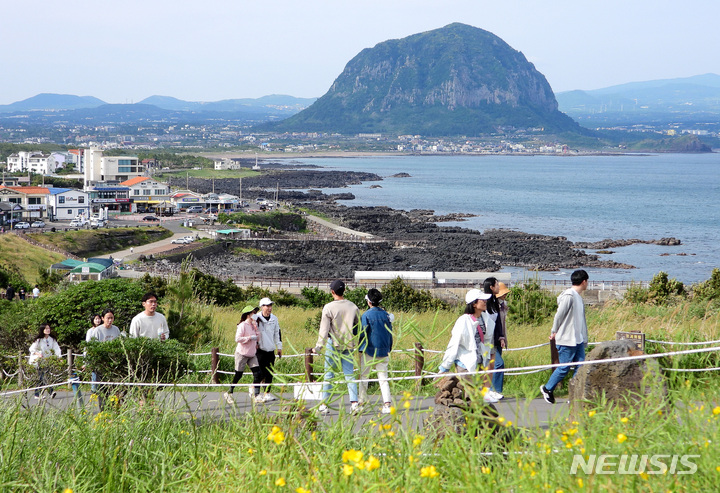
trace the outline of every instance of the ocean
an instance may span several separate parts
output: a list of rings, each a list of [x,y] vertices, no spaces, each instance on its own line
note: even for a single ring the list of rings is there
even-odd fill
[[[382,182],[369,182],[341,189],[325,189],[325,193],[352,192],[356,200],[339,202],[348,206],[384,205],[397,209],[433,209],[436,214],[467,213],[478,215],[463,222],[440,223],[476,229],[507,228],[525,232],[567,237],[570,241],[596,241],[608,238],[649,240],[675,236],[683,242],[681,246],[635,245],[612,249],[613,254],[604,254],[600,257],[631,265],[636,269],[587,269],[594,280],[648,281],[660,270],[685,283],[699,282],[709,278],[712,269],[720,266],[720,154],[661,154],[656,155],[588,156],[422,156],[343,158],[304,158],[291,161],[331,169],[373,172],[384,178]],[[569,272],[545,272],[540,275],[545,279],[569,278]],[[516,277],[532,275],[523,269],[505,268]],[[392,178],[396,173],[408,173],[410,178]],[[382,188],[369,188],[378,183]]]

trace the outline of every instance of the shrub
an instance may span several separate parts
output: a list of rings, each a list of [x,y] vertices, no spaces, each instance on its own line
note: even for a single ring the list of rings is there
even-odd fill
[[[712,270],[711,278],[692,287],[693,299],[705,301],[716,300],[720,300],[720,269],[716,268]]]
[[[382,304],[387,309],[410,312],[420,312],[449,309],[449,304],[437,298],[434,298],[429,290],[417,290],[398,277],[385,285],[381,291],[383,296]]]
[[[212,329],[212,315],[208,307],[197,303],[198,298],[197,293],[193,286],[193,277],[195,270],[188,272],[188,260],[184,259],[181,265],[180,275],[167,285],[167,295],[163,303],[167,308],[166,314],[171,338],[195,347],[210,340]]]
[[[664,304],[670,301],[673,297],[686,295],[685,289],[683,283],[673,278],[671,280],[666,272],[661,271],[652,278],[649,287],[649,300],[656,304]]]
[[[22,303],[0,299],[0,346],[3,350],[15,355],[19,352],[27,353],[28,348],[30,344],[30,339],[37,331],[37,323],[32,322],[37,318],[31,315],[35,307],[35,303]]]
[[[538,280],[532,279],[521,285],[519,284],[512,287],[508,296],[508,317],[513,323],[520,324],[537,324],[554,315],[557,308],[557,304],[556,297],[546,291],[542,290]]]
[[[316,287],[306,287],[301,290],[302,295],[306,301],[308,306],[312,308],[321,308],[327,303],[333,300],[332,295],[328,292],[326,292]]]
[[[84,362],[101,376],[104,381],[172,383],[181,377],[186,373],[189,363],[188,346],[174,339],[163,342],[155,339],[141,338],[129,338],[121,337],[109,342],[92,341],[84,344],[86,352]]]

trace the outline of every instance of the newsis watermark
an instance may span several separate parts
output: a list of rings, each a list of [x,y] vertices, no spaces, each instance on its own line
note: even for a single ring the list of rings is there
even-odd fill
[[[667,474],[676,475],[694,474],[698,468],[693,460],[701,455],[669,455],[657,454],[653,455],[625,454],[620,455],[606,454],[597,455],[593,454],[588,455],[586,460],[582,454],[574,454],[570,474],[574,475],[578,473],[578,468],[586,474],[640,474],[644,473],[649,475],[656,474]]]

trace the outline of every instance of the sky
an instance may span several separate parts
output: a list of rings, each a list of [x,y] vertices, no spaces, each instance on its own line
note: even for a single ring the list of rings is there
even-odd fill
[[[284,94],[300,97],[321,97],[357,52],[389,39],[396,39],[460,22],[491,31],[521,53],[544,75],[556,93],[576,89],[591,90],[629,82],[692,76],[707,73],[720,74],[720,3],[715,0],[605,0],[601,1],[573,0],[355,0],[207,0],[191,2],[183,0],[63,0],[0,0],[0,104],[9,104],[44,92],[97,97],[109,103],[134,103],[153,95],[170,96],[189,101],[210,101]]]

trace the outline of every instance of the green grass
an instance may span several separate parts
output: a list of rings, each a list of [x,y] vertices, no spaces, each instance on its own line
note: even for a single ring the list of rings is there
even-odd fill
[[[26,411],[14,399],[0,399],[0,490],[97,492],[136,491],[237,491],[240,483],[244,491],[414,491],[431,492],[484,490],[528,492],[617,491],[715,491],[720,473],[717,445],[720,439],[720,391],[716,372],[668,375],[668,399],[661,404],[651,398],[638,404],[619,407],[600,400],[587,403],[569,418],[560,417],[543,428],[522,428],[503,420],[488,428],[471,419],[463,434],[436,440],[431,430],[408,428],[404,402],[413,403],[413,385],[392,384],[393,394],[398,397],[396,415],[379,417],[364,425],[348,414],[335,422],[314,417],[299,407],[290,407],[278,414],[266,414],[262,409],[248,414],[229,413],[226,419],[199,419],[191,405],[179,411],[163,410],[128,399],[118,408],[98,415],[36,407]],[[643,330],[652,338],[667,340],[720,340],[720,313],[711,312],[696,318],[688,304],[658,307],[611,304],[586,310],[592,340],[613,339],[615,330]],[[664,464],[671,465],[671,456],[692,455],[691,462],[697,466],[695,474],[603,474],[569,473],[576,453],[587,459],[593,454],[663,456]],[[409,348],[418,340],[428,349],[444,350],[456,312],[395,314],[396,348]],[[317,328],[305,329],[305,321],[318,311],[276,306],[274,310],[283,330],[286,356],[315,345]],[[222,352],[232,353],[239,310],[216,307],[214,311],[214,339]],[[537,385],[548,376],[542,373],[506,378],[507,394],[517,398],[521,409],[537,396]],[[508,335],[511,348],[547,342],[550,319],[539,325],[508,325]],[[534,350],[507,353],[507,367],[547,363],[550,351],[545,347]],[[276,367],[278,372],[302,373],[302,358],[281,358]],[[393,353],[394,368],[412,368],[409,357]],[[436,370],[435,356],[426,355],[428,370]],[[209,356],[198,358],[199,367],[209,368]],[[222,358],[223,367],[232,368],[232,358]],[[426,386],[422,393],[434,394],[434,387]],[[207,376],[195,377],[195,381],[207,381]],[[659,469],[649,464],[649,473]]]
[[[13,234],[4,234],[0,236],[0,265],[11,265],[18,269],[19,273],[33,286],[38,278],[38,269],[47,269],[50,265],[65,260],[66,256],[32,245]]]

